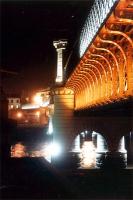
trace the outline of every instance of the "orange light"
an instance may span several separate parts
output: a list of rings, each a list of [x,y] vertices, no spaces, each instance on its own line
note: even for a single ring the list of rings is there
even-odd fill
[[[11,157],[18,157],[19,158],[27,156],[26,152],[26,148],[23,144],[19,143],[16,144],[12,146],[11,147]]]
[[[39,118],[40,115],[40,112],[38,111],[37,110],[36,114]]]
[[[18,118],[21,118],[22,116],[22,112],[18,112],[17,115]]]

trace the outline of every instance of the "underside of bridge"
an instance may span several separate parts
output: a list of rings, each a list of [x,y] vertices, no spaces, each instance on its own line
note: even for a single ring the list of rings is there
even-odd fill
[[[66,87],[69,87],[74,90],[75,94],[75,110],[80,110],[93,108],[117,102],[118,101],[125,100],[133,96],[133,39],[133,5],[132,1],[128,0],[120,0],[103,25],[96,36],[92,41],[85,52],[76,68],[66,83]]]
[[[118,145],[121,137],[131,132],[133,128],[132,126],[133,122],[132,120],[133,106],[132,102],[133,92],[133,2],[130,0],[118,0],[114,5],[103,24],[102,24],[97,33],[93,39],[88,46],[86,50],[82,56],[80,61],[66,83],[66,87],[70,88],[74,91],[75,97],[75,101],[74,114],[76,121],[79,121],[79,130],[82,131],[83,129],[95,131],[102,134],[106,139],[108,146],[108,156],[118,157]]]

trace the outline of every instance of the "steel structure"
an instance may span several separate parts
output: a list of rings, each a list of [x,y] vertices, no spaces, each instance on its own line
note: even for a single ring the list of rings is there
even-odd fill
[[[85,52],[75,69],[66,83],[66,87],[73,89],[75,94],[75,110],[79,110],[86,109],[91,107],[100,106],[118,101],[122,99],[127,99],[133,95],[133,30],[133,2],[130,0],[122,0],[116,1],[112,0],[108,1],[101,1],[97,0],[94,4],[92,11],[89,13],[91,14],[90,23],[92,22],[95,24],[95,28],[92,23],[91,26],[87,26],[88,18],[85,24],[83,31],[81,35],[80,43],[82,44],[83,50],[81,54],[85,51]],[[105,14],[99,20],[98,24],[96,25],[96,20],[100,17],[100,12]],[[104,21],[105,23],[100,27],[100,24]],[[96,27],[101,29],[97,32]],[[105,21],[104,18],[105,16],[108,16]],[[93,39],[93,35],[97,36]],[[115,6],[112,11],[112,6]]]
[[[117,2],[117,0],[95,0],[91,10],[89,13],[89,14],[82,29],[80,37],[80,58],[83,55],[88,46],[99,30],[99,29],[104,22],[111,10],[115,5]],[[89,34],[89,38],[88,36]]]

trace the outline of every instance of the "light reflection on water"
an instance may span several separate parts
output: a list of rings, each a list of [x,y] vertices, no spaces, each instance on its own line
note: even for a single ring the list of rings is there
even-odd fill
[[[48,145],[49,146],[47,143],[43,145],[43,147],[39,149],[35,150],[32,150],[28,151],[26,146],[24,145],[20,142],[21,143],[18,143],[14,145],[11,146],[11,157],[21,158],[24,157],[43,157],[50,162],[51,162],[51,153],[48,149]]]
[[[84,142],[81,149],[80,156],[80,164],[81,168],[87,168],[85,169],[95,168],[96,162],[96,156],[95,147],[92,141],[84,141]]]
[[[24,157],[44,157],[47,161],[51,163],[52,152],[50,146],[51,143],[45,143],[40,149],[36,149],[28,150],[28,148],[26,146],[21,143],[17,143],[17,144],[11,146],[11,157],[21,158]],[[96,162],[96,158],[95,147],[92,141],[84,141],[81,148],[79,150],[79,168],[88,169],[95,168]]]
[[[12,146],[11,147],[11,157],[18,157],[19,158],[28,156],[27,152],[26,151],[26,147],[22,144],[20,143],[18,143]]]

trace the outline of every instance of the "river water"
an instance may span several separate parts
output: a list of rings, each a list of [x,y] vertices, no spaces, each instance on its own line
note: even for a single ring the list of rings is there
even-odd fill
[[[52,142],[52,138],[51,136],[47,136],[46,133],[38,132],[32,134],[32,132],[27,129],[23,130],[18,130],[17,140],[11,145],[11,149],[10,153],[11,157],[19,158],[26,157],[42,157],[52,164],[52,160],[54,160],[54,159],[62,156],[61,153],[61,149],[59,145]],[[71,160],[71,163],[75,163],[76,168],[90,169],[95,168],[96,162],[96,148],[94,143],[90,139],[85,140],[87,139],[82,140],[82,145],[79,139],[79,137],[78,136],[75,140],[72,148],[66,157],[66,160]],[[70,163],[69,167],[71,167],[71,164]]]

